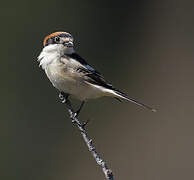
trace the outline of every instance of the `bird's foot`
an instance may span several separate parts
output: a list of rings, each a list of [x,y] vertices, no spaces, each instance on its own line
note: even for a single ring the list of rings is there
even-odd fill
[[[75,118],[76,120],[76,113],[75,112],[71,112],[70,117],[72,121],[72,123],[75,123],[76,122]]]
[[[63,104],[64,103],[65,103],[66,100],[62,93],[59,94],[59,98]]]
[[[76,114],[77,113],[72,113],[71,116],[71,120],[73,124],[77,124],[79,126],[83,128],[84,131],[86,126],[90,121],[89,119],[86,121],[82,123],[77,119]]]
[[[68,99],[68,94],[66,94],[62,92],[60,92],[59,96],[59,100],[60,99],[62,103],[66,103]]]

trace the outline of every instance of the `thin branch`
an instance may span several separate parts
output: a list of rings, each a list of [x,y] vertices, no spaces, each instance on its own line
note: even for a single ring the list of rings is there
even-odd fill
[[[88,136],[88,134],[85,128],[85,127],[88,122],[82,124],[76,116],[76,112],[75,114],[74,111],[69,100],[67,99],[65,102],[63,99],[62,103],[64,103],[69,113],[70,118],[72,121],[72,123],[76,124],[88,148],[88,149],[92,154],[98,165],[101,166],[102,169],[104,173],[107,180],[114,180],[113,174],[111,169],[109,169],[106,163],[100,156],[97,152],[95,147],[92,142],[92,138],[91,140]]]

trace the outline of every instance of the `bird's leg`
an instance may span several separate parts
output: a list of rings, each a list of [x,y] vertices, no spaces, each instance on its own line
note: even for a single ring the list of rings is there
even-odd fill
[[[80,106],[78,110],[74,113],[74,117],[77,118],[81,111],[85,103],[85,101],[82,101]],[[86,126],[90,120],[88,119],[87,121],[80,124],[80,127],[81,125],[84,130]]]
[[[75,112],[72,107],[70,100],[68,98],[69,96],[70,95],[63,92],[60,92],[59,97],[62,103],[64,103],[67,109],[71,111],[72,115],[72,118],[78,117],[79,114],[85,102],[86,101],[82,101],[80,106],[78,110]]]
[[[82,101],[80,107],[79,108],[75,113],[75,117],[79,117],[78,116],[85,103],[85,101]]]
[[[65,106],[70,113],[71,115],[72,122],[74,122],[74,120],[73,120],[77,115],[76,111],[75,113],[74,111],[70,101],[68,98],[69,96],[70,95],[63,92],[60,92],[59,97],[62,103],[66,105]]]
[[[71,110],[73,113],[73,109],[70,101],[68,98],[69,96],[70,95],[63,92],[60,92],[59,97],[62,103],[65,104],[66,108]]]

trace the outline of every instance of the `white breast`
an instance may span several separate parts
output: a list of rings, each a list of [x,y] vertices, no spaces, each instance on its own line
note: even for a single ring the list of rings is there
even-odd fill
[[[81,75],[77,72],[75,68],[75,63],[73,66],[72,62],[75,60],[71,59],[64,59],[63,57],[63,62],[61,62],[61,53],[57,48],[56,50],[56,46],[51,47],[47,46],[50,48],[45,47],[41,53],[38,58],[38,61],[40,61],[40,65],[45,71],[47,76],[53,85],[53,86],[59,90],[74,96],[75,97],[81,100],[84,100],[92,98],[97,98],[104,95],[104,93],[103,89],[97,86],[93,86],[85,81]]]

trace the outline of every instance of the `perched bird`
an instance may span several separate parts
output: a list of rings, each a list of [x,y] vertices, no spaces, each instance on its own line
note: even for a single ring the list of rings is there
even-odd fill
[[[81,110],[81,108],[86,100],[94,98],[98,98],[104,96],[108,96],[113,97],[119,100],[123,99],[134,103],[138,105],[146,108],[151,110],[151,111],[155,112],[156,110],[149,106],[137,101],[134,99],[129,97],[124,93],[115,88],[110,84],[106,82],[103,76],[86,62],[83,58],[76,53],[74,49],[73,39],[72,35],[66,32],[55,32],[45,37],[43,44],[43,48],[38,58],[40,65],[44,71],[54,87],[58,89],[63,96],[67,99],[69,95],[70,95],[82,101],[79,111]]]

